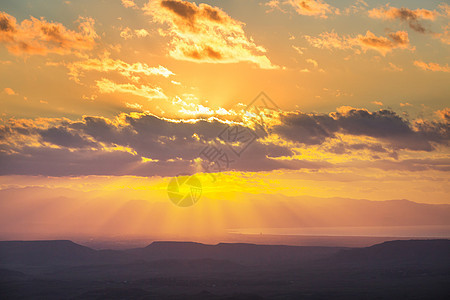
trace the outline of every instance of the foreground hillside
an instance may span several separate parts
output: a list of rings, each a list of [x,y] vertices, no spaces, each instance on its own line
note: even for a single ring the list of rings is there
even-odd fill
[[[225,244],[209,245],[186,242],[154,242],[146,247],[121,251],[115,250],[95,250],[67,241],[0,242],[0,289],[4,299],[331,299],[446,299],[450,294],[450,240],[410,240],[387,242],[364,248],[309,247],[242,244]]]

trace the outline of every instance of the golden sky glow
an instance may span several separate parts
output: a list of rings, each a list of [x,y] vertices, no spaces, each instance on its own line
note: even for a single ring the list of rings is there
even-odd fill
[[[330,205],[335,198],[381,200],[403,199],[430,204],[450,204],[449,172],[450,72],[449,5],[441,1],[340,1],[314,0],[302,1],[214,0],[199,2],[181,0],[53,1],[6,1],[0,9],[0,183],[2,228],[11,228],[0,235],[27,234],[27,226],[37,226],[34,233],[76,234],[78,217],[88,220],[78,234],[172,234],[214,235],[239,226],[267,227],[294,226],[295,222],[279,223],[276,214],[300,214],[300,207],[309,201]],[[166,189],[171,177],[196,173],[203,186],[202,200],[185,211],[169,202]],[[330,222],[308,221],[301,225],[339,226],[345,224],[326,209],[315,207],[310,214],[321,211]],[[208,161],[206,149],[221,148],[228,157],[221,156],[221,165]],[[354,213],[354,224],[368,225]],[[46,210],[37,209],[43,203],[48,203]],[[9,201],[22,196],[17,205]],[[183,224],[193,224],[188,230]],[[267,94],[255,99],[263,91]]]

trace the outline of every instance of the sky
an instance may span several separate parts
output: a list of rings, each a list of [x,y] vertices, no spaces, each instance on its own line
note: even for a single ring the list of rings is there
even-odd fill
[[[279,218],[268,213],[282,202],[294,206],[296,197],[315,199],[364,199],[376,201],[401,199],[430,204],[450,204],[449,100],[450,96],[450,6],[447,1],[271,0],[215,0],[198,2],[179,0],[52,1],[36,0],[4,0],[0,8],[0,191],[4,214],[10,216],[1,234],[26,234],[35,225],[35,232],[53,232],[55,225],[73,233],[80,224],[74,211],[82,210],[99,234],[131,219],[138,220],[132,201],[146,201],[155,228],[168,228],[158,233],[174,233],[195,219],[199,227],[212,229],[237,226],[232,220],[244,219]],[[122,218],[112,226],[112,206]],[[270,202],[259,207],[253,197]],[[159,211],[166,218],[154,217]],[[229,200],[226,206],[216,203]],[[133,233],[133,225],[125,233]]]

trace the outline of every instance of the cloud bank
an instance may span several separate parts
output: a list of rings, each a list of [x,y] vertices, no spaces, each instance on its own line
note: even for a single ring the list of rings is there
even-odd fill
[[[181,173],[193,173],[204,170],[200,164],[207,159],[200,154],[207,145],[223,146],[224,150],[232,162],[227,170],[244,171],[267,171],[281,169],[320,169],[352,166],[336,164],[340,155],[353,155],[359,166],[387,169],[398,168],[412,171],[427,169],[443,170],[450,167],[450,162],[443,158],[436,159],[429,155],[422,159],[399,160],[399,151],[431,153],[440,147],[448,147],[450,139],[450,126],[447,109],[437,112],[441,120],[430,121],[420,120],[409,122],[390,110],[371,111],[349,107],[343,107],[329,114],[308,114],[301,112],[281,112],[265,131],[242,123],[231,123],[212,118],[185,121],[166,119],[147,114],[122,114],[114,119],[86,116],[81,121],[71,121],[67,119],[11,120],[0,128],[0,161],[2,165],[1,174],[66,176],[89,175],[115,175],[172,176]],[[240,157],[234,156],[229,147],[241,143],[244,139],[237,139],[232,144],[220,134],[230,126],[234,129],[227,133],[249,132],[257,138]],[[316,159],[302,157],[301,153],[310,150],[322,158]]]

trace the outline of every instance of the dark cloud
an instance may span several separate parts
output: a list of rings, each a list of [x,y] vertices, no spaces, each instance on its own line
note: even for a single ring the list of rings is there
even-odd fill
[[[72,176],[95,175],[126,175],[128,170],[141,161],[140,156],[135,156],[129,153],[117,151],[113,152],[85,150],[80,150],[72,151],[66,148],[60,149],[45,147],[25,147],[18,153],[14,153],[8,154],[0,151],[0,175],[34,175],[57,176]]]
[[[204,6],[203,9],[203,14],[208,18],[213,21],[220,22],[222,22],[224,19],[221,12],[217,9],[213,7],[208,6]]]
[[[209,45],[205,47],[200,51],[196,50],[190,51],[185,51],[183,52],[186,57],[189,57],[195,59],[201,60],[207,58],[209,58],[215,60],[220,60],[222,57],[221,53],[212,49]]]
[[[295,113],[287,113],[282,115],[280,120],[282,124],[274,127],[273,131],[278,134],[293,141],[302,143],[308,145],[315,145],[323,143],[326,138],[333,137],[338,128],[337,125],[331,117],[327,115],[310,115],[300,112]]]
[[[334,116],[340,128],[341,128],[348,133],[355,135],[366,135],[376,137],[387,137],[393,135],[403,135],[411,132],[409,124],[394,112],[386,110],[382,110],[375,112],[371,112],[361,109],[351,109],[343,113],[335,113]]]
[[[427,140],[442,144],[448,144],[450,140],[450,123],[447,119],[445,122],[427,121],[415,122],[415,126],[417,129]]]
[[[197,14],[197,7],[189,2],[185,1],[168,0],[165,0],[161,1],[161,6],[170,10],[179,16],[190,21],[191,22],[193,22],[196,14]]]
[[[60,146],[71,148],[98,147],[97,144],[86,139],[82,137],[77,133],[69,132],[66,127],[58,126],[60,127],[55,127],[44,130],[40,130],[39,133],[44,141]]]
[[[409,45],[409,40],[408,35],[401,31],[397,31],[399,32],[392,32],[388,34],[388,37],[393,41],[395,45]]]
[[[404,49],[408,48],[410,44],[408,34],[407,32],[403,31],[392,32],[388,34],[388,38],[380,37],[375,35],[368,30],[365,36],[359,35],[358,38],[359,41],[364,48],[368,47],[379,51],[384,54],[396,48],[400,48]]]
[[[392,160],[380,159],[373,162],[369,161],[361,161],[356,164],[353,164],[352,167],[367,168],[375,168],[389,171],[390,170],[417,172],[433,170],[438,171],[446,172],[450,171],[450,159],[444,158],[435,159],[431,158],[425,158],[423,159],[412,159],[398,160],[394,161]],[[341,166],[351,166],[348,164],[342,164]]]
[[[308,145],[315,145],[323,143],[328,138],[334,137],[337,132],[358,136],[369,136],[380,140],[389,144],[392,149],[403,149],[429,151],[433,151],[433,146],[431,142],[446,144],[450,141],[449,136],[449,128],[448,124],[435,122],[427,123],[422,123],[416,126],[418,130],[414,130],[410,122],[404,119],[392,111],[386,110],[382,110],[374,112],[370,112],[364,109],[357,109],[351,108],[344,112],[338,112],[327,115],[308,115],[300,112],[292,113],[285,113],[281,118],[282,124],[278,125],[273,128],[274,132],[287,139]]]
[[[427,31],[426,30],[423,25],[419,22],[419,16],[413,11],[409,9],[405,8],[400,8],[395,11],[395,14],[396,18],[400,19],[400,20],[408,22],[410,28],[416,31],[421,33],[425,33]]]
[[[166,120],[152,115],[142,115],[138,116],[122,115],[119,122],[100,117],[84,117],[82,121],[72,122],[62,121],[55,125],[49,125],[46,129],[36,128],[26,122],[0,127],[0,133],[6,137],[19,136],[44,142],[59,146],[61,148],[48,147],[43,144],[39,146],[23,146],[19,144],[0,148],[0,159],[3,167],[2,174],[39,174],[55,176],[96,174],[133,175],[151,176],[156,175],[176,175],[180,173],[194,173],[200,167],[193,161],[200,157],[206,162],[209,158],[200,154],[208,146],[214,145],[229,157],[229,165],[219,170],[257,171],[279,169],[294,169],[306,167],[316,168],[323,167],[317,163],[282,160],[274,159],[285,156],[290,156],[294,153],[289,148],[269,143],[262,143],[256,139],[268,136],[262,129],[256,131],[238,124],[231,125],[232,132],[247,132],[254,138],[240,158],[233,150],[232,141],[226,139],[226,135],[218,136],[231,126],[216,120],[188,122]],[[42,123],[38,127],[46,127]]]
[[[197,18],[201,18],[216,22],[223,22],[227,21],[227,17],[223,16],[223,12],[219,9],[208,5],[202,4],[198,6],[194,4],[187,1],[173,0],[163,0],[160,4],[162,8],[168,9],[169,10],[188,22],[191,27],[195,22]]]
[[[339,143],[332,145],[326,149],[328,151],[337,154],[344,154],[349,153],[353,151],[368,150],[371,152],[380,153],[386,153],[389,151],[382,146],[383,145],[377,144],[365,144],[361,143],[351,144],[340,142]]]
[[[372,18],[379,18],[384,19],[399,20],[407,23],[411,29],[415,31],[420,33],[424,33],[428,32],[428,31],[421,22],[421,21],[425,19],[430,20],[434,20],[437,12],[424,9],[419,9],[413,10],[403,7],[401,8],[391,7],[390,8],[388,4],[385,8],[376,8],[370,11],[369,14]]]
[[[4,14],[0,14],[0,31],[9,32],[15,32],[15,25],[8,17],[8,15]]]
[[[100,117],[85,117],[80,121],[73,122],[65,119],[27,120],[12,120],[6,125],[0,126],[0,163],[2,167],[0,174],[37,174],[54,176],[101,175],[140,175],[145,176],[162,175],[176,175],[182,173],[193,173],[199,170],[199,157],[205,162],[209,159],[203,152],[206,147],[214,146],[227,156],[228,165],[219,170],[213,168],[209,171],[269,171],[279,169],[289,169],[296,170],[305,168],[315,170],[335,167],[326,161],[311,161],[298,159],[302,146],[294,150],[286,142],[302,143],[306,147],[319,144],[319,150],[337,155],[367,151],[377,160],[372,166],[383,168],[404,168],[408,170],[430,169],[445,170],[449,165],[416,161],[392,163],[385,159],[391,158],[398,160],[398,151],[402,149],[417,151],[432,151],[436,144],[448,145],[450,139],[448,122],[428,121],[418,121],[411,123],[389,110],[370,112],[364,109],[344,108],[330,114],[307,114],[300,112],[290,112],[282,113],[279,120],[281,124],[274,126],[269,130],[282,138],[283,144],[276,142],[262,129],[257,130],[237,124],[230,125],[216,120],[198,120],[194,122],[169,120],[146,114],[136,115],[123,114],[112,120]],[[230,137],[239,132],[246,132],[251,138],[248,147],[237,148]],[[339,140],[341,135],[371,137],[378,141],[349,143]],[[335,139],[336,143],[325,143],[331,139]],[[241,149],[245,150],[238,154]]]

